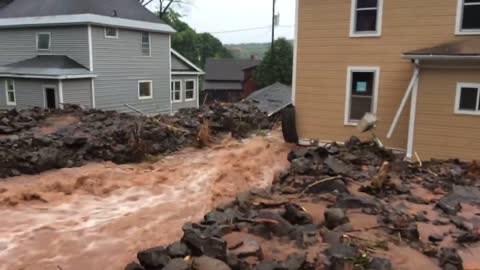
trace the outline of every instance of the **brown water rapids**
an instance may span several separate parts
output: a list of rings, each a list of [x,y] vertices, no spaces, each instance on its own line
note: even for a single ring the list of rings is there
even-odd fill
[[[203,150],[187,149],[154,162],[130,165],[117,165],[110,163],[94,163],[78,168],[56,170],[33,176],[24,176],[7,179],[0,184],[0,270],[48,270],[123,269],[125,264],[135,259],[136,252],[141,249],[162,245],[178,240],[182,234],[181,227],[186,222],[199,220],[206,212],[218,204],[232,199],[237,192],[269,185],[276,174],[288,167],[287,154],[291,147],[283,143],[278,133],[270,136],[252,138],[239,143],[229,140],[219,146]]]

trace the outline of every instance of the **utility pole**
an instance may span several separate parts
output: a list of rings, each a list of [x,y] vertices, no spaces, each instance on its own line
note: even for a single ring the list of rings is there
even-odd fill
[[[273,4],[272,21],[272,32],[271,49],[273,55],[274,44],[275,36],[275,30],[276,16],[275,12],[276,0],[273,0]]]

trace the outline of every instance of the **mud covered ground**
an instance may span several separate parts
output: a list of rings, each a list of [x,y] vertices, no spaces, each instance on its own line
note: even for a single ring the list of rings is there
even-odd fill
[[[0,184],[0,270],[7,270],[79,270],[92,269],[113,270],[122,269],[135,255],[138,250],[157,245],[166,245],[182,236],[182,224],[199,220],[208,210],[233,198],[236,193],[254,188],[269,186],[276,175],[288,167],[287,155],[292,146],[283,143],[278,133],[264,137],[256,137],[242,141],[228,138],[221,143],[202,150],[188,148],[159,160],[130,165],[117,165],[111,162],[91,163],[81,167],[49,171],[35,176],[22,176],[4,179]]]
[[[218,206],[196,223],[188,223],[183,226],[183,236],[170,245],[159,244],[150,249],[140,251],[137,255],[140,264],[132,263],[126,266],[126,270],[183,269],[202,270],[206,269],[273,270],[325,269],[340,270],[363,269],[386,270],[394,269],[451,270],[479,270],[480,264],[480,169],[476,162],[467,163],[456,160],[409,163],[389,151],[379,148],[371,142],[361,142],[356,138],[352,138],[343,146],[332,144],[325,147],[297,148],[287,156],[292,165],[266,189],[255,189],[237,194],[234,201]]]

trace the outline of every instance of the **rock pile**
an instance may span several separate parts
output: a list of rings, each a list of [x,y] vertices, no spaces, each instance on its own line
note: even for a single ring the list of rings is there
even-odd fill
[[[353,137],[345,145],[331,144],[324,147],[298,148],[288,155],[292,167],[277,179],[269,189],[252,191],[238,194],[235,201],[221,206],[205,215],[204,219],[198,223],[187,224],[183,227],[184,237],[178,242],[166,247],[158,247],[138,252],[138,263],[127,265],[126,270],[188,269],[192,270],[215,269],[232,269],[236,270],[263,269],[295,270],[300,269],[415,269],[420,263],[425,267],[459,270],[463,269],[464,260],[461,255],[466,245],[478,244],[480,232],[479,170],[477,165],[456,161],[432,161],[421,165],[405,162],[393,153],[377,146],[371,142],[363,142]],[[480,261],[469,262],[470,266],[480,266]],[[405,255],[398,251],[407,249]]]
[[[63,110],[46,110],[38,108],[20,111],[12,110],[0,113],[0,178],[25,174],[35,174],[49,169],[80,166],[88,161],[112,161],[116,163],[126,163],[142,161],[149,155],[156,155],[175,151],[185,146],[197,146],[197,135],[203,124],[207,119],[209,124],[209,134],[213,136],[225,132],[231,132],[234,137],[243,137],[254,130],[271,128],[272,122],[268,117],[254,106],[246,103],[231,105],[215,104],[197,109],[182,110],[174,115],[159,115],[151,117],[109,111],[93,110],[84,110],[76,106],[68,106]],[[47,124],[50,120],[62,117],[68,117],[76,119],[75,123],[66,124],[52,130],[44,130],[51,129]]]

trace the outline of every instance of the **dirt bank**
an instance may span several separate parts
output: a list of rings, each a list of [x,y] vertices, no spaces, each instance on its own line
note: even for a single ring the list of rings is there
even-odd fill
[[[0,270],[22,269],[29,270],[61,269],[68,270],[103,269],[120,269],[133,258],[138,250],[160,244],[167,244],[182,236],[181,228],[184,223],[197,220],[217,204],[231,200],[235,193],[253,188],[268,186],[276,174],[288,167],[287,154],[292,146],[284,144],[278,133],[270,136],[252,138],[240,143],[234,140],[228,140],[213,149],[186,149],[155,162],[130,165],[116,165],[110,162],[89,164],[83,167],[51,171],[35,176],[24,176],[7,179],[0,183],[0,213],[2,217],[0,225]]]

